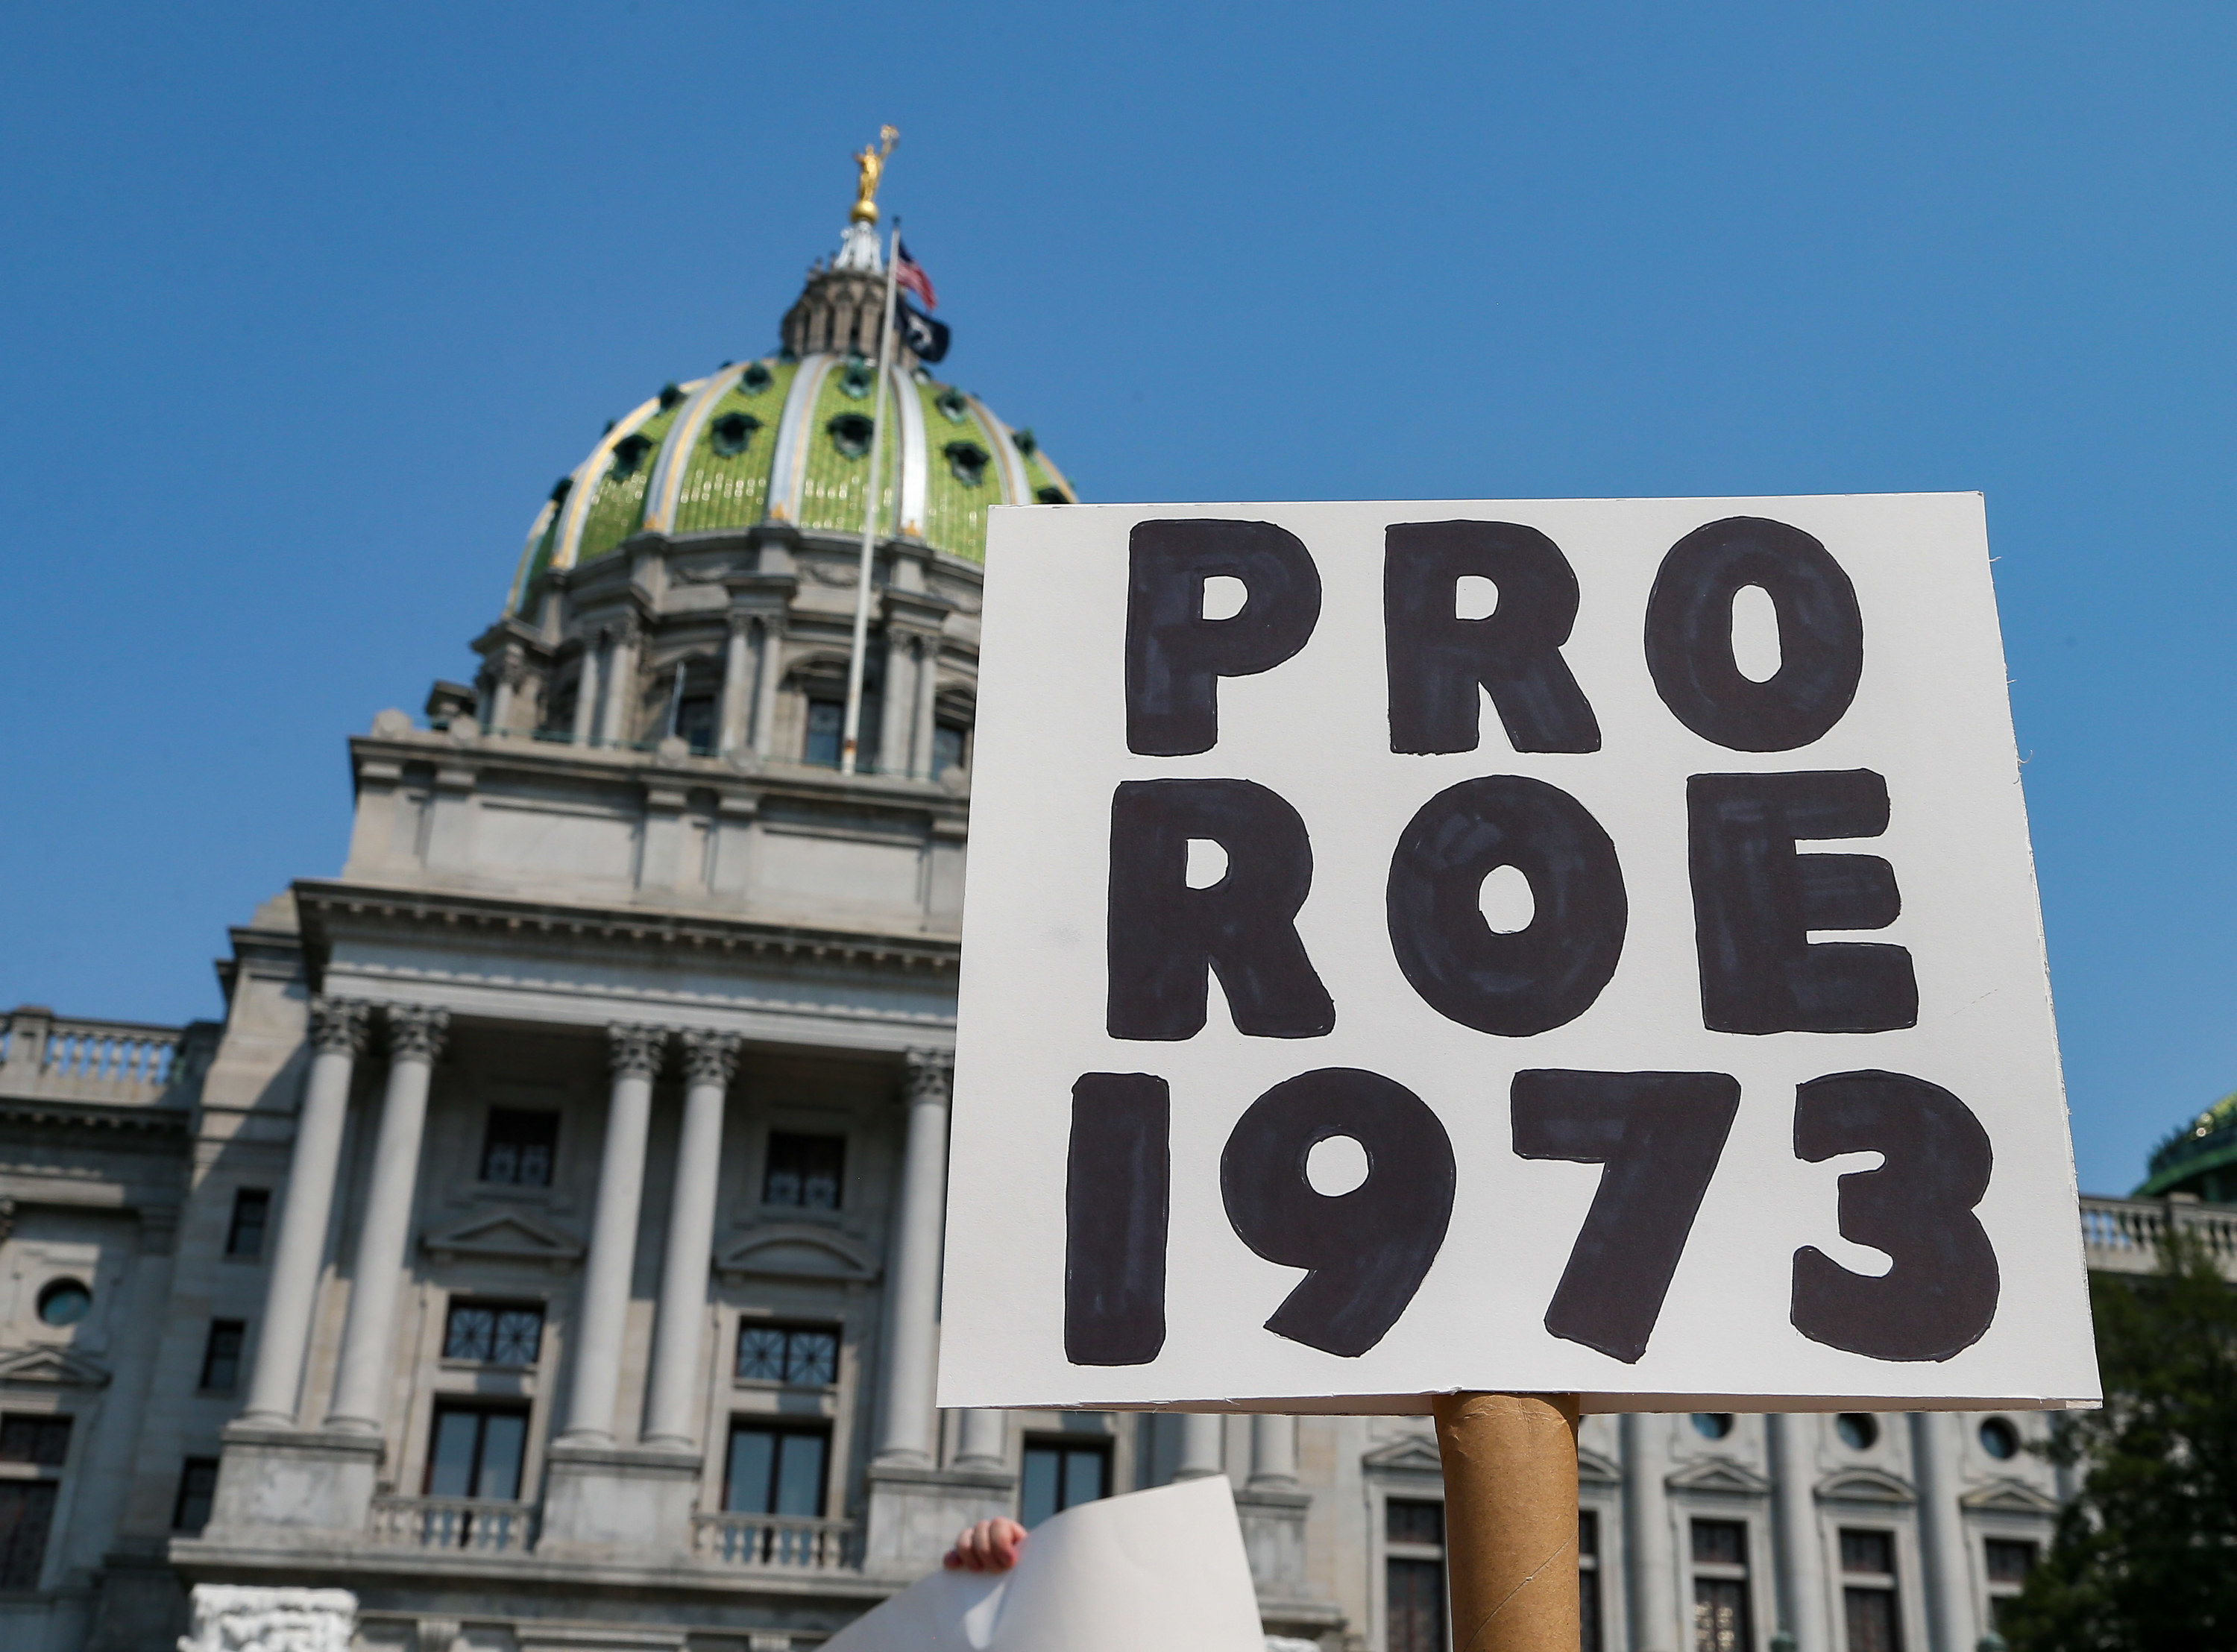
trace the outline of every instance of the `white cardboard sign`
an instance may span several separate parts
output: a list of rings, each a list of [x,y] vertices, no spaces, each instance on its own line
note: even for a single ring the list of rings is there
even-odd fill
[[[1228,1480],[1215,1475],[1084,1504],[1047,1519],[1029,1534],[1016,1567],[1002,1573],[937,1570],[868,1613],[823,1645],[826,1652],[1267,1652],[1255,1590]]]
[[[1442,1390],[1580,1392],[1588,1409],[2058,1406],[2098,1397],[2069,1142],[1980,497],[1930,495],[1750,499],[1064,507],[997,511],[990,529],[949,1187],[940,1404],[1404,1412]]]

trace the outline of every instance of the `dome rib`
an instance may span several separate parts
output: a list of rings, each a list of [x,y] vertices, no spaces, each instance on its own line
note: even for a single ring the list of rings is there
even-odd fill
[[[648,399],[613,425],[579,467],[571,475],[571,484],[564,508],[549,567],[566,570],[575,566],[585,523],[599,482],[610,464],[614,447],[659,411],[658,396]]]
[[[738,363],[709,376],[683,405],[665,436],[647,487],[641,526],[643,530],[673,530],[683,477],[700,432],[713,407],[742,376],[749,364]]]
[[[890,408],[897,417],[901,459],[898,519],[900,535],[921,540],[926,537],[929,457],[922,405],[913,379],[896,365],[888,370]]]
[[[1012,431],[979,398],[965,393],[965,399],[993,437],[998,468],[1002,480],[1003,504],[1030,503],[1036,502]]]
[[[540,508],[529,530],[505,606],[505,612],[518,612],[531,580],[540,571],[536,565],[536,560],[559,508],[557,500],[547,499]]]
[[[838,358],[822,352],[805,359],[789,388],[772,463],[768,514],[771,518],[795,523],[798,522],[809,434],[806,428],[824,383]]]

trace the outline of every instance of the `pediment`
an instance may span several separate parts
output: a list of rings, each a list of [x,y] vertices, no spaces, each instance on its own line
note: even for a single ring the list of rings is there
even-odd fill
[[[1858,1502],[1908,1505],[1916,1502],[1915,1490],[1906,1482],[1891,1474],[1871,1469],[1853,1469],[1821,1481],[1815,1492],[1818,1500]]]
[[[1598,1453],[1580,1447],[1578,1452],[1578,1476],[1580,1482],[1617,1484],[1621,1480],[1621,1470],[1617,1463]]]
[[[1442,1472],[1441,1455],[1433,1438],[1409,1433],[1365,1453],[1361,1461],[1364,1469],[1389,1471]]]
[[[1962,1507],[1970,1510],[2049,1516],[2057,1513],[2060,1506],[2056,1500],[2036,1488],[2014,1478],[2003,1478],[1965,1492],[1959,1499]]]
[[[1772,1488],[1768,1478],[1739,1461],[1717,1456],[1697,1462],[1670,1474],[1665,1482],[1669,1490],[1715,1494],[1754,1496],[1767,1495]]]
[[[460,1258],[566,1267],[580,1263],[585,1247],[571,1234],[530,1212],[508,1210],[480,1214],[422,1237],[422,1247],[439,1262]]]
[[[90,1357],[67,1349],[48,1346],[0,1353],[0,1383],[95,1386],[106,1385],[111,1379],[108,1368]]]
[[[825,1227],[798,1224],[758,1227],[716,1256],[716,1272],[727,1276],[753,1275],[828,1282],[868,1282],[876,1280],[880,1272],[875,1258],[854,1241]]]

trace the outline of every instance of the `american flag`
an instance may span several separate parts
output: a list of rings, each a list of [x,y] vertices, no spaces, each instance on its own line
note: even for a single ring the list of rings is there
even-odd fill
[[[928,274],[911,258],[904,242],[896,238],[895,265],[895,280],[897,286],[915,294],[927,310],[935,309],[938,303]]]

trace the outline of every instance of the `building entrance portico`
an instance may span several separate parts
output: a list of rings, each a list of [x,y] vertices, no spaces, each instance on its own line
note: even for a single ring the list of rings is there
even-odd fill
[[[398,1547],[507,1561],[561,1583],[583,1564],[650,1565],[694,1586],[711,1570],[869,1578],[920,1569],[959,1521],[1010,1506],[999,1414],[948,1442],[932,1402],[946,1149],[952,938],[873,939],[663,914],[628,925],[628,963],[551,989],[581,916],[483,895],[468,899],[304,884],[294,892],[313,992],[306,1004],[312,1050],[281,1192],[278,1249],[247,1407],[228,1432],[211,1521],[180,1558],[226,1576],[318,1554],[338,1577]],[[780,1497],[749,1463],[762,1450],[784,1464]],[[775,963],[804,953],[821,964],[805,981]]]

